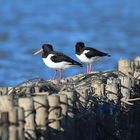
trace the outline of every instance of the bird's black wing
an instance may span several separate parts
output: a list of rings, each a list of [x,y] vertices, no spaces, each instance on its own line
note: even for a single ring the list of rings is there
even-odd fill
[[[71,63],[69,64],[72,65],[77,65],[82,66],[82,64],[74,60],[68,56],[64,54],[59,52],[55,52],[54,54],[55,55],[51,57],[51,60],[57,63],[64,61]]]
[[[111,56],[109,54],[102,52],[93,48],[86,47],[85,49],[89,51],[88,52],[84,54],[89,58],[99,56],[99,57],[106,56]]]

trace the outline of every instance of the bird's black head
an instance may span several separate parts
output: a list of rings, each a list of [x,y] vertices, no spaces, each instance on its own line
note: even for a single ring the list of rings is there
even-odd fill
[[[82,42],[77,42],[75,46],[76,48],[76,52],[77,54],[81,52],[85,46],[86,45]]]
[[[43,44],[42,46],[43,52],[48,52],[53,51],[53,46],[49,44]]]
[[[34,53],[34,55],[36,55],[42,52],[43,52],[42,55],[45,56],[43,55],[47,56],[49,54],[50,54],[51,51],[52,53],[53,49],[52,45],[48,44],[43,44],[42,47],[43,48],[39,50]]]
[[[42,54],[42,58],[46,58],[53,50],[53,46],[49,44],[43,44],[42,47],[43,53]]]

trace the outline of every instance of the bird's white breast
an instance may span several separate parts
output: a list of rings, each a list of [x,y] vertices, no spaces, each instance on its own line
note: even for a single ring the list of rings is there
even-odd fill
[[[80,54],[81,55],[76,54],[77,57],[81,62],[86,63],[92,63],[96,61],[100,58],[99,56],[88,58],[87,58],[85,54],[90,51],[88,50],[84,50],[86,51],[82,51],[84,52]]]
[[[60,62],[56,62],[58,63],[52,61],[51,58],[53,55],[54,57],[54,54],[50,54],[46,57],[48,58],[42,58],[44,62],[49,68],[58,69],[65,69],[70,67],[74,65],[70,65],[70,63],[65,61]]]

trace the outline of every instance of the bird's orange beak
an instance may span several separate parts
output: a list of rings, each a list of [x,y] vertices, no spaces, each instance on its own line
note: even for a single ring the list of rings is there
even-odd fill
[[[33,54],[36,55],[40,53],[43,52],[43,49],[41,49],[37,51]]]

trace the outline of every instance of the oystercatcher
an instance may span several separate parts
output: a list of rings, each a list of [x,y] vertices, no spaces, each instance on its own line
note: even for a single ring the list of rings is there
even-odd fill
[[[56,75],[58,70],[60,70],[60,78],[58,79],[62,79],[62,71],[67,68],[70,68],[72,66],[78,66],[82,67],[82,64],[74,60],[68,56],[60,52],[57,52],[53,50],[53,46],[49,44],[43,44],[42,47],[43,48],[34,53],[34,55],[36,55],[42,52],[43,52],[42,54],[42,58],[45,64],[50,68],[55,69],[54,75],[53,79],[56,79]]]
[[[105,53],[95,49],[94,48],[86,47],[84,43],[82,42],[77,42],[75,46],[76,50],[76,55],[80,61],[87,64],[87,73],[91,73],[92,69],[92,66],[93,62],[97,61],[98,59],[104,56],[111,56],[107,53]]]

